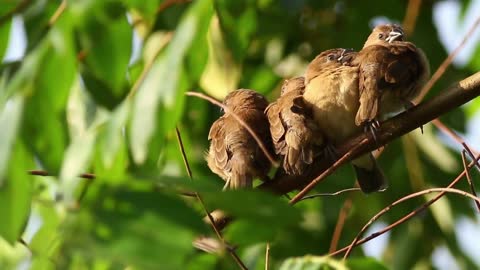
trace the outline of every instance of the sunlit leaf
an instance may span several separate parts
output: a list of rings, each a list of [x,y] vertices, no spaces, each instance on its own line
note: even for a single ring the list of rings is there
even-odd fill
[[[0,222],[0,236],[12,244],[19,240],[25,228],[30,210],[32,191],[32,177],[25,172],[33,166],[33,160],[24,145],[18,140],[13,145],[12,151],[9,160],[7,174],[1,178],[5,178],[4,183],[0,188],[0,216],[4,222]]]
[[[414,136],[418,146],[426,155],[430,159],[441,169],[447,172],[453,173],[459,169],[459,165],[457,161],[451,152],[449,152],[447,147],[439,139],[433,131],[433,128],[431,124],[428,124],[423,127],[423,135],[419,129],[411,133]]]
[[[164,128],[173,128],[172,123],[176,122],[180,116],[183,109],[184,92],[187,88],[183,72],[182,64],[185,59],[186,54],[191,47],[197,35],[201,34],[197,30],[209,22],[212,12],[211,1],[207,0],[200,0],[193,3],[183,18],[174,35],[166,51],[159,56],[155,61],[152,68],[147,75],[134,99],[132,122],[130,128],[130,142],[134,159],[138,163],[142,163],[147,159],[148,145],[151,140],[157,126],[155,123],[160,111],[164,122],[167,118],[169,124],[164,124]]]
[[[2,60],[6,52],[9,41],[10,32],[12,21],[10,20],[0,25],[0,63]]]
[[[208,61],[201,79],[200,82],[201,87],[209,94],[219,99],[223,99],[229,92],[237,88],[240,77],[241,70],[240,65],[226,46],[224,37],[220,28],[220,23],[218,18],[214,16],[211,21],[208,36]]]
[[[121,4],[111,1],[101,1],[97,2],[91,1],[86,13],[82,19],[82,23],[80,27],[80,36],[81,49],[85,54],[85,66],[82,73],[88,90],[97,102],[109,108],[114,108],[126,94],[128,89],[126,83],[127,68],[132,50],[132,29],[127,19],[124,8]]]
[[[256,1],[247,0],[245,1],[237,1],[219,0],[215,2],[220,26],[222,30],[225,42],[233,54],[234,62],[241,63],[247,52],[252,39],[253,34],[258,30],[257,26]],[[238,24],[243,27],[238,28]]]
[[[346,260],[346,264],[349,269],[356,270],[387,270],[388,268],[375,259],[366,257],[367,258],[353,258]]]
[[[31,76],[28,80],[34,80],[34,85],[30,85],[31,92],[26,104],[26,124],[22,135],[27,138],[33,134],[37,136],[25,140],[37,155],[41,163],[50,173],[54,174],[58,173],[68,139],[67,125],[65,114],[65,108],[72,84],[74,80],[76,71],[76,62],[74,52],[71,22],[67,19],[58,22],[58,23],[49,33],[48,37],[33,53],[32,59],[38,54],[44,53],[37,64],[31,67]]]
[[[99,201],[93,205],[91,218],[86,218],[87,212],[82,215],[84,220],[90,219],[90,223],[84,223],[85,228],[78,228],[78,224],[72,226],[73,231],[68,237],[71,245],[85,248],[81,253],[85,255],[92,254],[96,257],[109,258],[117,261],[124,265],[134,265],[144,269],[156,269],[161,262],[162,269],[180,269],[187,255],[193,251],[192,241],[197,234],[206,233],[206,227],[197,213],[187,206],[177,197],[167,196],[157,192],[122,191],[118,190],[112,194],[99,197]]]
[[[287,270],[291,269],[304,270],[348,270],[349,268],[344,265],[344,263],[328,257],[304,256],[306,257],[290,258],[284,261],[281,265],[279,269],[282,270]]]
[[[23,97],[19,96],[15,96],[5,104],[0,113],[0,125],[5,128],[5,131],[0,133],[0,187],[4,186],[3,185],[4,177],[5,173],[8,169],[9,161],[13,145],[16,139],[18,129],[20,125],[20,121],[22,120],[22,114],[24,103]]]
[[[268,193],[256,191],[238,190],[240,191],[234,191],[211,193],[203,193],[202,195],[208,206],[222,209],[236,217],[243,218],[257,222],[270,224],[275,223],[276,226],[282,226],[290,224],[295,224],[301,222],[301,217],[297,209],[289,205],[280,198]]]
[[[94,145],[97,134],[97,130],[93,127],[85,133],[76,137],[68,147],[65,152],[65,156],[60,173],[60,178],[62,183],[61,192],[61,196],[64,202],[68,206],[73,206],[75,202],[74,192],[80,181],[83,181],[78,176],[82,173],[84,173],[89,167],[94,149]]]
[[[109,114],[109,118],[105,124],[101,128],[97,140],[95,156],[95,174],[100,178],[117,182],[126,179],[124,176],[128,163],[128,150],[126,144],[125,131],[131,104],[128,99],[116,108],[113,112]]]

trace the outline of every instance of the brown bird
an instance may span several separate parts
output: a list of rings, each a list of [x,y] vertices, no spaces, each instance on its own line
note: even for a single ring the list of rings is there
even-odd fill
[[[312,118],[311,110],[305,107],[302,97],[305,88],[304,81],[304,77],[297,77],[292,79],[286,80],[282,86],[281,96],[267,107],[266,112],[270,125],[270,130],[275,151],[283,160],[283,168],[287,174],[299,175],[303,174],[307,166],[312,163],[316,152],[319,152],[318,146],[322,143],[315,134],[319,132]]]
[[[263,180],[268,179],[267,175],[271,164],[254,139],[251,135],[230,113],[234,113],[253,129],[257,135],[268,149],[272,149],[270,134],[268,129],[269,124],[264,112],[268,104],[267,100],[260,94],[252,90],[246,89],[239,89],[228,94],[223,103],[229,110],[222,116],[212,124],[208,137],[211,142],[206,158],[209,168],[227,182],[224,189],[229,187],[233,189],[252,187],[253,177],[258,177]]]
[[[355,60],[357,54],[353,50],[339,49],[332,49],[323,52],[316,57],[308,66],[306,72],[306,87],[303,97],[312,107],[313,113],[313,117],[329,144],[337,144],[356,134],[361,132],[362,128],[355,124],[355,118],[360,105],[358,87],[359,81],[358,74],[359,68],[350,64]],[[373,156],[370,153],[352,161],[357,177],[360,186],[363,192],[367,193],[385,189],[387,184],[385,179]]]
[[[393,24],[386,24],[375,27],[365,43],[363,48],[358,54],[356,58],[353,62],[353,65],[359,66],[359,82],[360,106],[355,121],[358,126],[365,126],[374,127],[379,119],[391,113],[397,112],[403,109],[412,107],[412,101],[420,92],[429,77],[430,73],[428,61],[423,51],[410,42],[404,41],[404,32],[400,25]]]

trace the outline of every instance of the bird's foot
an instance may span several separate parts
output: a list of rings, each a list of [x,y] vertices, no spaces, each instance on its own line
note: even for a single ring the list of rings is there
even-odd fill
[[[365,133],[370,133],[372,136],[375,142],[378,144],[377,134],[378,130],[380,127],[380,123],[378,120],[374,119],[375,120],[371,120],[365,123],[364,130]]]
[[[333,161],[334,163],[339,157],[338,152],[336,148],[330,143],[326,143],[326,144],[323,151],[326,158],[327,158]]]

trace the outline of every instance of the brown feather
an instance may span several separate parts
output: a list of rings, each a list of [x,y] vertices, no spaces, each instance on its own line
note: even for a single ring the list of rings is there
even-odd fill
[[[296,111],[291,108],[299,106],[294,104],[294,100],[300,98],[304,91],[304,81],[303,76],[289,80],[287,80],[282,87],[282,95],[265,110],[270,123],[270,131],[272,135],[273,143],[277,154],[279,154],[283,160],[283,168],[286,173],[298,175],[303,173],[308,165],[312,163],[315,150],[315,145],[319,141],[314,139],[314,133],[318,132],[312,119],[308,115],[303,113],[309,110],[305,108],[300,108]]]
[[[254,139],[248,132],[230,113],[226,113],[212,124],[208,137],[211,142],[209,150],[206,157],[209,168],[227,182],[231,188],[238,188],[251,187],[253,178],[258,177],[264,179],[270,168],[270,163]],[[232,92],[225,98],[224,103],[230,110],[242,119],[245,123],[251,127],[270,151],[272,148],[270,134],[268,128],[268,121],[264,113],[268,103],[264,97],[254,91],[246,89],[240,89]]]

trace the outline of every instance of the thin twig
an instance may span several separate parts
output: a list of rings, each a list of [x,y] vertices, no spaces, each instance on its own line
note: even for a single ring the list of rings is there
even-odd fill
[[[480,198],[477,197],[465,191],[457,189],[451,188],[433,188],[410,194],[396,201],[385,208],[372,218],[357,236],[349,246],[346,251],[344,258],[345,260],[349,256],[353,248],[357,243],[359,238],[369,225],[375,221],[378,217],[382,215],[388,211],[394,206],[402,202],[416,197],[435,192],[440,192],[444,194],[447,193],[453,193],[461,195],[470,198],[476,202],[480,203]]]
[[[48,22],[48,26],[50,27],[55,24],[55,23],[63,13],[65,10],[67,6],[67,0],[62,0],[62,1],[57,9],[49,20]]]
[[[183,161],[188,175],[191,180],[193,180],[192,171],[186,156],[185,147],[184,149],[183,141],[181,138],[181,134],[178,128],[179,127],[175,127],[176,135],[179,146],[182,156]]]
[[[465,151],[467,152],[474,163],[474,164],[479,171],[480,173],[480,164],[478,160],[476,160],[475,156],[478,155],[479,155],[475,150],[475,152],[464,142],[462,142],[462,146],[463,146]]]
[[[247,269],[247,268],[236,253],[234,249],[230,247],[226,241],[223,237],[220,231],[217,227],[214,219],[208,210],[203,200],[198,192],[195,192],[195,195],[201,206],[204,212],[205,212],[209,219],[212,227],[219,240],[220,240],[241,269]],[[179,129],[176,126],[176,136],[182,156],[187,173],[190,179],[193,180],[193,176],[192,173],[191,168],[188,161],[183,143]]]
[[[456,133],[437,118],[437,119],[432,120],[432,123],[441,131],[445,134],[447,135],[460,144],[461,144],[464,142],[463,138],[462,138]]]
[[[312,189],[329,175],[351,158],[354,152],[359,148],[363,146],[369,142],[366,138],[346,153],[339,159],[330,167],[319,175],[319,176],[314,179],[304,188],[289,201],[289,204],[293,205],[299,201]]]
[[[27,172],[31,175],[42,176],[55,176],[50,174],[47,171],[43,170],[30,170]],[[95,174],[91,173],[83,173],[77,176],[80,178],[87,179],[88,179],[92,180],[96,178]]]
[[[421,91],[419,95],[415,100],[414,103],[418,104],[422,100],[444,73],[453,60],[460,51],[465,45],[468,40],[474,32],[480,23],[480,15],[464,37],[460,44],[456,47],[454,51],[450,54],[448,56],[442,63],[435,72],[430,79],[424,86]]]
[[[360,147],[352,154],[352,159],[364,154],[370,152],[379,147],[379,145],[383,145],[437,118],[441,115],[471,100],[480,95],[480,71],[444,89],[441,93],[417,106],[381,123],[381,125],[377,132],[377,141],[373,140],[369,134],[360,134],[339,145],[335,145],[339,156],[342,156],[357,146],[364,140],[369,140],[364,146]],[[305,185],[314,177],[331,167],[334,162],[330,159],[325,157],[321,157],[313,161],[311,173],[299,176],[282,175],[260,185],[260,189],[272,192],[276,194],[285,194]],[[228,224],[229,216],[224,216],[216,220],[222,229]],[[345,163],[349,160],[345,160]]]
[[[269,270],[270,269],[269,267],[270,261],[269,263],[270,251],[270,243],[268,242],[266,243],[265,260],[265,270]]]
[[[29,0],[24,0],[20,2],[15,7],[15,8],[9,11],[0,17],[0,26],[7,22],[9,20],[16,14],[21,12],[27,8],[31,3],[33,1]]]
[[[469,170],[467,169],[466,152],[468,151],[464,150],[462,152],[462,162],[466,172],[466,176],[468,184],[470,188],[471,192],[474,196],[477,196],[475,189]],[[480,213],[480,204],[479,202],[475,202],[477,208]]]
[[[160,14],[161,13],[165,10],[171,6],[176,5],[174,4],[179,4],[191,2],[193,0],[165,0],[167,1],[163,1],[157,9],[156,12],[156,14]]]
[[[412,211],[403,217],[381,230],[370,235],[369,236],[357,241],[355,245],[356,246],[360,245],[373,239],[383,234],[404,223],[421,212],[441,198],[446,192],[440,192],[439,194],[416,209]],[[474,166],[475,161],[480,160],[480,154],[469,164],[467,168],[454,179],[446,188],[451,188],[463,178],[466,174],[466,170]],[[331,256],[334,256],[344,252],[350,248],[350,245],[334,252],[328,254]]]
[[[420,8],[422,0],[409,0],[406,12],[406,15],[402,24],[404,29],[407,36],[412,34],[415,28],[415,27],[419,13]]]
[[[191,91],[184,93],[188,96],[194,96],[208,101],[222,108],[227,115],[227,113],[233,116],[249,133],[255,140],[261,149],[262,151],[266,156],[274,167],[277,168],[279,165],[277,161],[275,159],[270,153],[262,141],[248,124],[236,114],[223,104],[222,103],[207,95],[197,92],[192,92]]]
[[[344,193],[351,192],[361,191],[361,189],[357,187],[353,187],[355,188],[349,188],[337,191],[338,192],[328,193],[319,193],[303,197],[303,198],[298,201],[301,201],[311,199],[319,197],[336,196]]]
[[[339,240],[344,227],[345,222],[349,212],[352,206],[353,199],[349,196],[345,201],[339,213],[339,214],[335,228],[333,233],[332,238],[329,249],[329,253],[335,251],[338,245]]]

